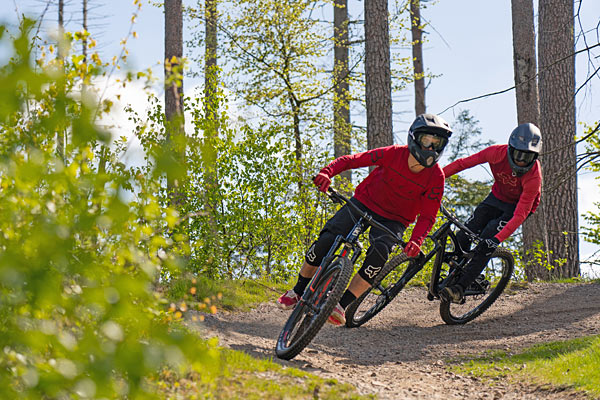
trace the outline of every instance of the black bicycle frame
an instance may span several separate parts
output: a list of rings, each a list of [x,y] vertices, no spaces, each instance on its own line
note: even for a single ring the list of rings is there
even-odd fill
[[[311,304],[306,300],[315,292],[314,283],[319,282],[322,274],[325,271],[324,266],[329,266],[333,264],[333,260],[337,257],[345,257],[348,253],[352,252],[351,261],[354,264],[362,252],[362,247],[358,241],[359,236],[363,230],[363,218],[360,217],[352,229],[345,238],[341,235],[338,234],[328,253],[323,259],[309,285],[309,291],[305,291],[301,299],[305,304]],[[339,247],[343,242],[343,251],[338,255],[335,254]]]
[[[380,284],[378,288],[387,299],[395,297],[418,272],[435,256],[439,253],[440,257],[445,250],[447,236],[450,234],[452,225],[456,225],[459,229],[463,231],[474,240],[478,241],[479,237],[471,231],[447,210],[441,204],[440,209],[444,215],[449,220],[428,237],[434,242],[434,248],[426,254],[421,253],[420,255],[410,261],[409,265],[397,282],[387,289],[384,289]],[[439,296],[439,291],[444,287],[438,287],[437,283],[439,279],[441,271],[441,260],[434,265],[432,271],[429,286],[428,298],[432,299]]]
[[[320,278],[324,271],[324,265],[331,266],[336,257],[346,257],[351,251],[352,255],[350,259],[353,266],[363,250],[358,238],[365,229],[365,224],[377,227],[385,231],[389,234],[400,244],[404,245],[404,241],[388,228],[372,218],[369,214],[363,211],[345,197],[330,187],[329,189],[331,199],[335,202],[341,203],[342,200],[356,211],[360,217],[350,231],[345,237],[341,235],[337,235],[335,240],[327,254],[323,259],[315,274],[308,285],[309,290],[305,290],[300,301],[306,304],[311,304],[307,300],[315,291],[314,284],[320,281]],[[340,255],[334,254],[343,243],[343,248]]]

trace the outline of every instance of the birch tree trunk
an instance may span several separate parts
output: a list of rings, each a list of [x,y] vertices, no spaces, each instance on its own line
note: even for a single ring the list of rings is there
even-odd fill
[[[59,33],[58,37],[57,56],[61,61],[64,61],[64,32],[65,34],[64,25],[64,0],[58,0],[58,25]],[[57,132],[57,144],[56,149],[57,155],[61,160],[65,161],[65,132]]]

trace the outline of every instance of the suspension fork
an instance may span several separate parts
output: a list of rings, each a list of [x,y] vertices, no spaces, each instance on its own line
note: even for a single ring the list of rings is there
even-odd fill
[[[443,257],[445,253],[447,240],[451,226],[451,222],[447,222],[430,237],[436,245],[432,251],[435,255],[435,259],[431,274],[428,291],[428,299],[433,300],[433,298],[439,296],[438,282],[441,274],[441,267],[443,263]]]

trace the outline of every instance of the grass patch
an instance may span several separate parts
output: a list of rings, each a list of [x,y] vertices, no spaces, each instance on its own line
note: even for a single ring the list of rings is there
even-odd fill
[[[174,282],[170,283],[166,293],[167,299],[174,302],[185,301],[196,301],[213,305],[220,309],[231,311],[247,311],[257,304],[268,301],[274,300],[292,286],[286,283],[277,283],[265,280],[253,280],[249,279],[235,280],[213,280],[203,277],[195,277],[193,278],[181,278]]]
[[[534,346],[524,352],[512,355],[505,352],[495,352],[480,358],[464,361],[453,369],[463,374],[471,374],[486,378],[516,379],[539,384],[549,384],[554,386],[567,387],[584,391],[595,398],[600,397],[600,335],[582,338],[561,342],[553,342]]]
[[[374,399],[374,395],[365,396],[358,394],[352,385],[340,383],[333,379],[325,379],[292,367],[284,367],[270,360],[256,359],[242,352],[226,349],[220,349],[220,358],[217,364],[213,368],[187,373],[183,375],[175,373],[171,370],[164,370],[153,383],[160,395],[170,399],[182,398],[187,399],[330,399]]]
[[[189,368],[188,372],[179,372],[172,369],[165,369],[150,382],[160,397],[171,399],[312,399],[374,399],[374,396],[361,396],[352,385],[340,383],[333,379],[326,379],[292,367],[285,367],[268,359],[256,359],[245,353],[228,349],[219,348],[217,357],[206,364]],[[177,280],[164,290],[168,301],[187,303],[189,307],[195,302],[214,306],[218,309],[237,311],[248,310],[258,303],[274,300],[290,287],[290,284],[251,280],[224,280],[214,281],[200,277]]]
[[[508,284],[503,293],[503,295],[513,295],[519,292],[520,291],[525,290],[529,288],[529,282],[522,280],[516,281],[518,280],[510,280]]]

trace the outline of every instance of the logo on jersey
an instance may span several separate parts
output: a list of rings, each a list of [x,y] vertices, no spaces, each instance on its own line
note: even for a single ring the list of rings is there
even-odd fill
[[[428,195],[428,198],[432,200],[440,200],[440,196],[442,192],[442,187],[432,187]]]
[[[383,267],[374,267],[373,265],[369,265],[364,271],[367,276],[371,279],[372,279],[379,273],[382,268]]]
[[[513,186],[517,186],[517,178],[504,172],[500,172],[497,176],[499,180],[500,180],[502,184]]]
[[[377,150],[373,152],[370,155],[372,163],[376,164],[375,163],[380,159],[383,158],[383,150]]]

